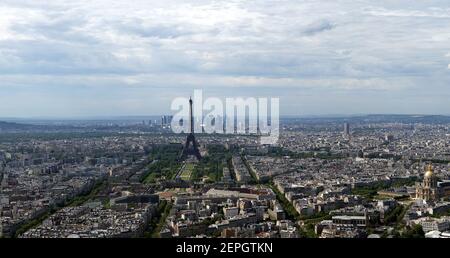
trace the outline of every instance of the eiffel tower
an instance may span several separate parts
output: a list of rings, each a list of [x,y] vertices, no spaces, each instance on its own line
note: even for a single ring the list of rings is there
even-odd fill
[[[194,127],[193,106],[193,102],[191,97],[189,101],[190,105],[190,132],[187,137],[181,156],[181,159],[185,159],[186,157],[191,155],[196,157],[198,161],[199,160],[201,159],[201,155],[199,150],[198,148],[198,144],[195,138],[194,131]]]

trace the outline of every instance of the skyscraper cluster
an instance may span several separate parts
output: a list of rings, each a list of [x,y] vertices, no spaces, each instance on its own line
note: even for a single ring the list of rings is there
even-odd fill
[[[170,126],[171,122],[172,122],[173,116],[169,115],[163,115],[161,118],[161,126],[165,127],[166,126]]]

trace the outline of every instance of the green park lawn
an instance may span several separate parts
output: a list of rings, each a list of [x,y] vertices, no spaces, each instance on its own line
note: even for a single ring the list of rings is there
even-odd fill
[[[181,173],[180,177],[182,180],[189,181],[191,179],[192,173],[194,169],[195,165],[191,163],[187,163],[185,167],[184,167],[182,172]]]

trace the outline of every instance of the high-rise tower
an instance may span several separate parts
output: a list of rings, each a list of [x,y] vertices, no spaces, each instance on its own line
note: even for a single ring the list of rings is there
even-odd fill
[[[195,138],[194,131],[194,127],[193,106],[193,102],[191,98],[190,98],[189,102],[190,106],[190,120],[189,118],[190,124],[190,131],[187,137],[183,150],[181,157],[183,159],[190,155],[191,155],[195,156],[199,161],[201,159],[201,155],[199,149],[198,150],[198,145]]]
[[[344,123],[344,128],[343,135],[346,137],[350,136],[350,126],[348,122]]]

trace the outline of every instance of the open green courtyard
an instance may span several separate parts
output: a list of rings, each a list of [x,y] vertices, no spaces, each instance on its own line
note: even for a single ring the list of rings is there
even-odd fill
[[[195,164],[191,163],[186,163],[184,167],[183,167],[181,172],[180,177],[182,180],[189,181],[191,178],[193,171],[195,167]]]

